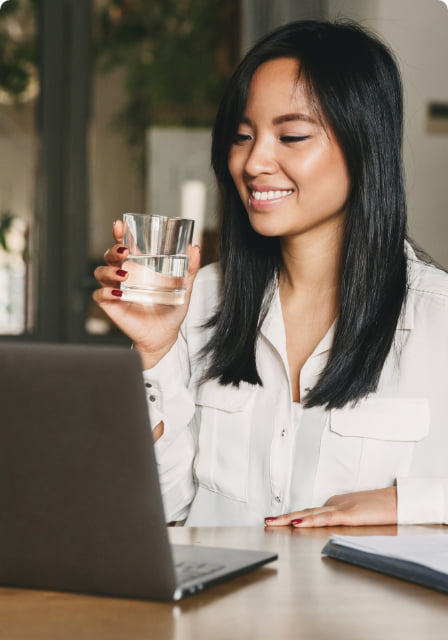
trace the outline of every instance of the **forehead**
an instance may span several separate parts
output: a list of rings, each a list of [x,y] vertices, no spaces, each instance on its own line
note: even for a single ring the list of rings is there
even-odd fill
[[[252,78],[246,105],[246,110],[255,108],[262,111],[290,108],[304,110],[308,113],[315,110],[310,103],[309,88],[300,73],[300,62],[293,58],[277,58],[261,64],[256,70]]]

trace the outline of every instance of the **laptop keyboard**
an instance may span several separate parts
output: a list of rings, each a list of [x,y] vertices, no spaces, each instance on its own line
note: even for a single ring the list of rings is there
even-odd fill
[[[212,574],[218,571],[225,569],[225,565],[207,562],[180,561],[175,563],[175,570],[178,583],[183,584]]]

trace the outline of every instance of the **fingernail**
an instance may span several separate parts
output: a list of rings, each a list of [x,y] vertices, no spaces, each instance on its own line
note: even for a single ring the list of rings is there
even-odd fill
[[[111,294],[116,297],[122,297],[123,293],[121,290],[117,290],[116,289],[112,290]]]
[[[303,519],[294,519],[296,520],[292,520],[290,524],[293,526],[295,526],[301,524],[303,521]]]
[[[120,276],[118,277],[123,277],[127,275],[128,272],[122,269],[118,269],[116,272],[116,275]]]
[[[117,251],[119,254],[123,254],[126,250],[126,247],[119,247],[117,250]]]
[[[265,523],[269,523],[273,522],[277,520],[277,517],[266,517],[264,520]]]

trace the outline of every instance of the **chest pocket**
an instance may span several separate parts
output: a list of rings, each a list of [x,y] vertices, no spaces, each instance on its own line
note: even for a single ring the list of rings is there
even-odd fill
[[[429,434],[430,413],[428,400],[421,398],[373,398],[362,401],[356,407],[330,411],[328,439],[328,454],[332,451],[340,461],[345,457],[346,481],[352,485],[343,489],[347,491],[360,490],[390,486],[397,477],[406,477],[409,472],[416,443]]]
[[[198,453],[195,465],[196,476],[200,485],[210,490],[240,501],[247,501],[251,428],[251,415],[257,388],[249,384],[241,383],[239,388],[231,386],[223,386],[214,381],[208,381],[199,388],[196,403],[197,407],[196,420],[198,427]]]

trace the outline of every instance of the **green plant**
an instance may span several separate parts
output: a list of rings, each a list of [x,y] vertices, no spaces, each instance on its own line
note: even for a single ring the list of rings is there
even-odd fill
[[[30,262],[32,258],[28,241],[28,229],[26,223],[22,220],[8,211],[4,211],[0,213],[0,254],[7,254],[10,256],[20,256],[25,263]]]
[[[8,252],[7,239],[7,234],[11,227],[14,217],[11,213],[7,211],[0,213],[0,246],[4,251]]]
[[[113,69],[120,68],[124,69],[127,104],[123,111],[117,115],[117,123],[127,130],[129,141],[135,145],[143,144],[146,127],[154,124],[199,126],[210,125],[213,121],[217,105],[227,80],[234,68],[238,54],[239,0],[110,0],[106,7],[96,12],[94,24],[95,53],[99,70],[105,73]]]
[[[34,34],[18,29],[17,35],[11,34],[11,21],[18,17],[22,23],[28,21],[33,18],[40,0],[9,0],[0,8],[0,89],[10,97],[15,103],[19,103],[28,87],[36,68],[36,54]]]

